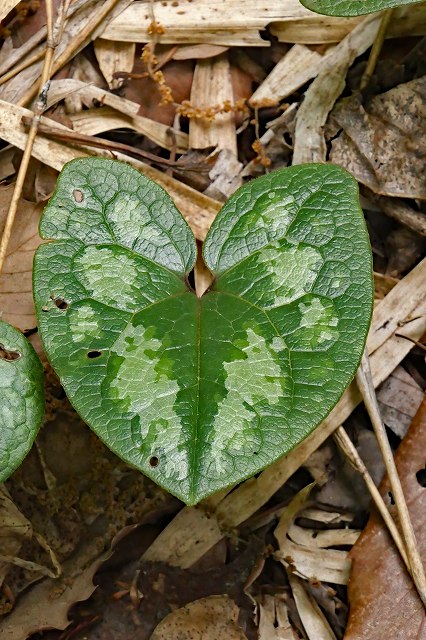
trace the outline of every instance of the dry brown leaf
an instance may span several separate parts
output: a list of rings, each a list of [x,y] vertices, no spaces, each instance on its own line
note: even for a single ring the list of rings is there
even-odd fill
[[[398,366],[388,379],[381,385],[377,391],[377,397],[382,417],[385,424],[401,438],[405,436],[410,424],[416,413],[423,399],[423,392],[420,386],[406,370],[402,367]]]
[[[343,129],[341,135],[332,141],[331,161],[347,169],[362,183],[378,194],[411,198],[426,198],[426,184],[424,178],[426,167],[426,131],[424,125],[426,85],[426,75],[410,82],[402,84],[387,92],[373,98],[368,107],[363,106],[358,95],[342,100],[334,109],[330,115],[330,123],[334,131]]]
[[[329,114],[345,86],[347,71],[357,57],[366,51],[373,43],[381,20],[375,13],[364,18],[344,39],[319,61],[318,68],[318,73],[306,92],[302,103],[297,113],[294,141],[293,165],[308,162],[324,162],[326,158],[326,145],[323,129]]]
[[[69,625],[68,612],[71,606],[77,602],[84,600],[90,597],[97,587],[93,583],[93,577],[97,570],[110,555],[109,551],[100,556],[85,569],[77,575],[64,581],[49,579],[44,580],[35,586],[22,597],[17,605],[13,610],[0,624],[0,640],[26,640],[32,633],[53,628],[63,630]]]
[[[43,208],[43,204],[37,204],[21,199],[19,204],[3,270],[0,279],[0,312],[1,318],[23,331],[36,327],[36,323],[32,291],[32,266],[34,252],[41,242],[38,232],[39,219]],[[14,185],[0,185],[0,235],[3,228]]]
[[[353,567],[349,587],[350,617],[344,640],[423,640],[426,636],[426,620],[423,607],[411,580],[382,522],[374,512],[367,526],[350,554],[353,562]],[[426,563],[426,538],[424,534],[426,523],[425,456],[426,444],[426,400],[424,400],[396,454],[396,464],[405,494],[422,559]],[[385,481],[379,489],[389,504],[389,485]],[[389,505],[390,510],[394,511],[394,507]]]
[[[0,526],[1,554],[11,556],[17,556],[24,541],[31,538],[32,532],[31,524],[19,510],[14,503],[6,488],[2,485],[0,488]],[[2,585],[10,564],[9,562],[0,561],[0,587]],[[0,609],[0,614],[3,613]]]
[[[118,89],[123,83],[124,79],[115,77],[116,73],[124,72],[131,73],[134,63],[136,45],[133,43],[125,43],[110,41],[99,38],[94,41],[94,51],[99,64],[100,69],[109,86],[113,90]]]
[[[160,622],[149,640],[246,640],[246,636],[238,624],[239,609],[229,596],[209,596],[195,601],[171,613]]]

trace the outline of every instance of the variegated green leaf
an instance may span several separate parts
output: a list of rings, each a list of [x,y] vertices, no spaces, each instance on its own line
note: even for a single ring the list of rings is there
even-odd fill
[[[423,0],[300,0],[305,7],[317,13],[333,16],[356,16],[380,11],[410,4],[415,4]]]
[[[20,331],[0,320],[0,482],[4,481],[21,463],[30,449],[40,427],[44,412],[43,368],[32,346]]]
[[[47,353],[77,411],[113,451],[190,505],[208,495],[250,476],[291,450],[328,414],[352,379],[363,349],[372,311],[372,278],[371,255],[355,181],[346,171],[331,165],[306,165],[278,171],[253,181],[236,192],[220,212],[205,241],[204,259],[216,278],[213,287],[199,300],[186,282],[195,260],[196,246],[193,235],[166,192],[132,168],[116,161],[92,158],[72,161],[63,169],[55,193],[45,211],[41,225],[42,236],[55,240],[38,248],[35,260],[35,294],[40,331]]]

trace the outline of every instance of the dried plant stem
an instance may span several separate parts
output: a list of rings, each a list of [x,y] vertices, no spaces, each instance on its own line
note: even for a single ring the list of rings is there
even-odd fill
[[[362,90],[368,85],[373,74],[383,45],[386,33],[394,9],[389,9],[384,11],[378,31],[372,46],[366,67],[360,82],[360,90]]]
[[[45,56],[45,50],[42,49],[36,53],[31,56],[26,58],[19,64],[15,66],[9,71],[0,77],[0,85],[2,85],[22,71],[30,66],[34,63],[38,61]]]
[[[54,75],[58,71],[83,47],[85,43],[89,41],[91,34],[97,29],[99,25],[114,8],[120,0],[105,0],[102,7],[94,12],[93,17],[77,35],[51,63],[51,71],[50,75]],[[25,106],[33,99],[37,92],[37,85],[33,85],[29,89],[21,98],[18,102],[18,106]],[[70,3],[68,1],[66,7],[62,14],[60,22],[64,21]],[[59,27],[58,34],[63,30]],[[49,32],[47,37],[49,43]]]
[[[372,423],[386,468],[402,532],[410,567],[410,573],[423,604],[426,608],[426,578],[409,513],[390,445],[382,422],[372,379],[368,356],[365,351],[357,375],[357,382]]]
[[[406,552],[404,543],[383,499],[366,467],[354,445],[343,427],[339,426],[333,435],[334,439],[343,453],[351,464],[360,474],[363,478],[374,502],[388,529],[391,536],[410,574],[411,574],[411,569]]]
[[[49,86],[49,80],[52,68],[55,46],[53,36],[53,21],[52,0],[46,0],[47,37],[45,54],[39,86],[39,98],[34,108],[35,114],[29,130],[25,148],[20,166],[18,172],[13,194],[7,214],[6,221],[0,244],[0,273],[2,271],[19,201],[22,191],[37,132],[40,119],[46,104],[47,94]]]

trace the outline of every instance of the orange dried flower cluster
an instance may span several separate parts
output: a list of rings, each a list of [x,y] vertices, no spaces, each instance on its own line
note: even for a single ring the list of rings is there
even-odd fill
[[[216,115],[221,114],[235,112],[246,112],[247,108],[245,100],[241,99],[233,103],[229,100],[225,100],[223,104],[215,105],[203,108],[201,107],[194,107],[189,100],[183,101],[177,108],[177,113],[190,119],[203,119],[210,122],[213,121]]]
[[[159,91],[161,95],[161,100],[160,104],[170,104],[174,102],[172,90],[166,83],[165,79],[164,74],[161,70],[159,70],[153,73],[152,78],[156,83]]]
[[[159,23],[155,21],[154,21],[152,22],[151,22],[147,29],[148,36],[149,35],[153,35],[158,34],[156,35],[161,35],[165,33],[165,28]]]
[[[271,160],[267,155],[264,147],[259,139],[257,139],[252,143],[252,148],[257,154],[253,161],[256,163],[260,164],[265,167],[269,167],[271,164]]]

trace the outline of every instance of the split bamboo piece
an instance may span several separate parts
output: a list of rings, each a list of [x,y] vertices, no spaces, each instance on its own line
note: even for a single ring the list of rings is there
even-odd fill
[[[227,54],[223,54],[217,57],[210,59],[199,60],[195,68],[191,92],[191,105],[196,109],[205,109],[213,105],[220,106],[228,103],[232,105],[234,101],[230,67]],[[218,113],[212,120],[204,118],[191,118],[189,126],[189,147],[195,149],[203,149],[213,147],[219,150],[228,149],[237,157],[237,141],[235,119],[234,113]]]

